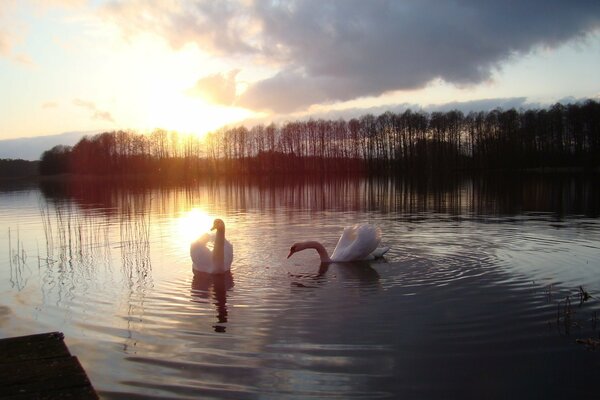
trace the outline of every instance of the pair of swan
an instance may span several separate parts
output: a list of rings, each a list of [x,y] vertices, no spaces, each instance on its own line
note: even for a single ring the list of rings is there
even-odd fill
[[[331,256],[327,252],[324,246],[316,241],[297,242],[291,246],[288,258],[297,252],[309,249],[315,249],[320,257],[321,263],[346,262],[375,259],[382,256],[388,251],[390,247],[378,247],[382,234],[380,228],[367,224],[345,228]],[[193,263],[193,271],[215,274],[220,274],[229,271],[233,260],[233,246],[225,237],[225,223],[220,219],[215,219],[211,230],[217,230],[215,235],[204,234],[197,240],[191,244],[190,253]],[[206,245],[211,240],[215,241],[212,252]]]

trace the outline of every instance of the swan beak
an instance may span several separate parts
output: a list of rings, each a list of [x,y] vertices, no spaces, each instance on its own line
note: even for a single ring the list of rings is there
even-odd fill
[[[294,253],[295,252],[291,250],[287,257],[289,259]]]

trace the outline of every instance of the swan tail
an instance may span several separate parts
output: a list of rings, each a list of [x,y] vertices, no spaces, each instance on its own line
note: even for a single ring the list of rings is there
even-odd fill
[[[332,261],[341,262],[372,259],[372,253],[376,250],[381,238],[381,230],[377,227],[367,224],[363,224],[345,228],[331,257]]]
[[[391,248],[386,246],[384,247],[379,247],[374,250],[371,254],[374,258],[380,258],[384,256],[390,249]]]

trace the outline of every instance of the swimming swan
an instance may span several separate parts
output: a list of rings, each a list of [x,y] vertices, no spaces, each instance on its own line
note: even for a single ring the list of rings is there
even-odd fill
[[[367,224],[363,224],[345,228],[335,248],[331,258],[322,244],[316,241],[308,241],[295,243],[291,246],[288,258],[297,252],[307,249],[315,249],[318,253],[322,263],[359,261],[374,259],[383,256],[389,249],[389,247],[384,247],[378,248],[382,234],[380,228]]]
[[[190,255],[192,259],[194,272],[202,272],[212,274],[221,274],[229,271],[233,260],[233,247],[231,243],[225,239],[225,223],[220,219],[215,219],[211,230],[216,230],[216,234],[212,234],[205,233],[190,245]],[[212,239],[214,243],[212,251],[205,245]]]

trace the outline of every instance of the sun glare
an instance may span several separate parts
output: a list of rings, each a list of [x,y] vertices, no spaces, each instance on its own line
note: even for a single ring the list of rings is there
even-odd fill
[[[174,221],[173,228],[175,234],[173,236],[175,239],[176,243],[181,244],[182,250],[189,250],[189,245],[204,233],[209,232],[212,226],[214,218],[203,210],[198,208],[195,208],[182,215]]]
[[[210,104],[200,99],[187,97],[183,94],[179,95],[174,94],[170,95],[163,93],[151,101],[150,111],[148,116],[147,129],[153,129],[158,128],[175,131],[186,134],[194,134],[200,137],[204,136],[206,133],[219,128],[225,125],[232,125],[252,115],[250,111],[238,108],[226,107]]]

